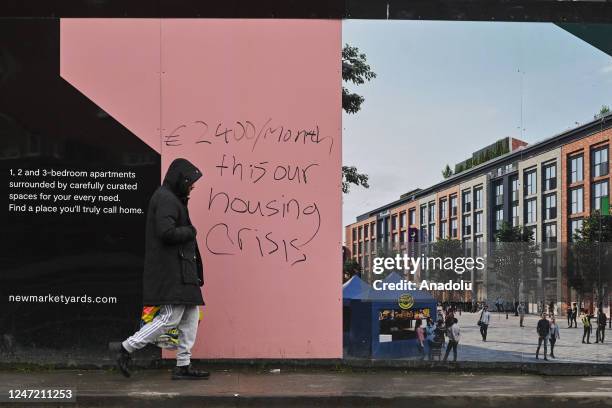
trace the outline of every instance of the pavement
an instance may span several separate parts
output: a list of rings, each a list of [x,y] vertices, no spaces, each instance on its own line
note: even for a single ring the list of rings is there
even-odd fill
[[[533,363],[543,363],[543,348],[540,352],[540,360],[536,360],[535,356],[538,340],[536,329],[538,317],[534,315],[526,315],[523,328],[519,327],[519,318],[510,313],[507,320],[505,313],[491,312],[491,323],[488,329],[487,341],[483,342],[477,322],[481,313],[462,313],[458,318],[461,331],[461,339],[458,349],[458,360],[468,361]],[[590,338],[592,344],[582,344],[583,325],[578,321],[578,328],[567,328],[567,318],[561,317],[557,322],[560,328],[560,339],[556,341],[555,350],[556,359],[549,358],[549,362],[596,364],[612,364],[612,330],[607,328],[605,342],[595,344],[595,327]]]
[[[218,407],[321,407],[325,406],[344,407],[401,407],[412,406],[433,407],[499,407],[502,403],[505,408],[519,407],[558,408],[582,406],[595,407],[612,407],[612,377],[550,377],[523,375],[477,374],[426,374],[400,370],[341,371],[297,369],[280,371],[244,369],[214,370],[210,379],[202,381],[171,381],[169,369],[139,370],[128,380],[116,372],[108,370],[59,370],[26,372],[0,371],[0,406],[22,407],[41,406],[66,407]],[[70,389],[76,397],[73,401],[37,403],[30,399],[8,402],[7,394],[10,389]]]

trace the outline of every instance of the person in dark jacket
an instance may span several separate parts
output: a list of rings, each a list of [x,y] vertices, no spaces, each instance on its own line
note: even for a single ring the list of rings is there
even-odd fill
[[[540,348],[543,343],[544,346],[544,360],[548,360],[547,357],[547,343],[549,340],[550,328],[550,324],[546,318],[546,314],[541,314],[541,318],[538,322],[537,326],[538,342],[538,346],[536,352],[536,359],[539,359],[539,354]]]
[[[203,272],[203,265],[196,239],[197,231],[190,221],[187,205],[190,193],[196,181],[202,177],[202,173],[195,166],[185,159],[176,159],[171,163],[162,185],[154,193],[150,201],[147,213],[145,237],[145,259],[143,281],[143,304],[149,306],[160,306],[160,312],[154,319],[122,343],[117,363],[119,369],[126,377],[130,376],[129,365],[132,353],[152,342],[169,329],[176,327],[179,332],[179,342],[177,354],[177,365],[172,373],[172,379],[206,379],[210,373],[193,369],[190,363],[191,349],[195,342],[199,317],[199,306],[204,304],[201,289],[204,281]]]
[[[599,310],[597,316],[596,342],[594,343],[604,342],[606,324],[607,322],[607,317],[600,304]]]

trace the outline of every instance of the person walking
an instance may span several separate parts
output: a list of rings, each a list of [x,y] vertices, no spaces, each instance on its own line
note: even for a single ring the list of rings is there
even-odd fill
[[[457,350],[458,344],[460,340],[460,329],[458,324],[458,320],[454,317],[452,325],[447,330],[447,335],[449,340],[445,355],[443,361],[447,361],[449,355],[451,350],[453,350],[453,361],[457,361]]]
[[[425,337],[424,330],[422,326],[422,319],[417,319],[415,325],[415,330],[417,338],[417,347],[420,357],[421,361],[425,359],[424,345]]]
[[[603,343],[604,341],[606,325],[607,321],[607,317],[605,313],[601,307],[600,306],[598,313],[596,323],[597,321],[596,338],[596,343],[600,343],[599,342]]]
[[[123,375],[127,377],[131,375],[129,366],[133,352],[144,347],[172,328],[178,328],[179,341],[175,367],[172,372],[172,380],[191,379],[205,379],[209,377],[209,372],[195,370],[191,365],[191,350],[195,342],[199,318],[199,306],[204,304],[201,289],[204,283],[202,259],[198,247],[196,239],[197,232],[190,219],[187,204],[195,182],[203,176],[200,170],[187,160],[178,158],[170,164],[162,185],[154,193],[148,205],[145,233],[145,258],[143,280],[143,304],[149,306],[161,306],[158,315],[134,334],[121,343],[117,363],[118,368]]]
[[[578,311],[577,304],[575,303],[573,304],[572,315],[572,320],[570,326],[571,328],[573,323],[574,328],[577,328],[577,321]]]
[[[524,327],[525,308],[524,304],[522,302],[518,305],[517,309],[519,318],[520,327]]]
[[[587,339],[586,344],[590,344],[590,339],[591,327],[590,316],[585,312],[587,311],[583,311],[581,318],[581,319],[583,326],[583,334],[582,343],[585,343],[585,338]]]
[[[551,318],[550,327],[549,337],[550,345],[550,357],[552,358],[556,358],[554,354],[554,347],[555,345],[557,340],[560,339],[560,332],[558,324],[556,324],[556,321],[554,317]]]
[[[480,331],[482,338],[482,340],[486,342],[487,337],[488,327],[490,323],[490,314],[488,310],[488,305],[485,304],[479,318],[478,324],[480,327]]]
[[[571,304],[568,302],[566,306],[567,320],[568,327],[569,329],[572,325],[572,311]]]
[[[540,347],[544,344],[544,360],[547,360],[547,343],[549,339],[550,329],[550,324],[546,318],[546,314],[543,313],[540,320],[539,320],[536,328],[538,336],[538,346],[536,352],[536,359],[539,359],[539,355]]]
[[[434,337],[435,326],[431,317],[428,317],[426,320],[425,334],[425,338],[428,345],[428,354],[429,360],[432,360],[432,351],[433,347]]]

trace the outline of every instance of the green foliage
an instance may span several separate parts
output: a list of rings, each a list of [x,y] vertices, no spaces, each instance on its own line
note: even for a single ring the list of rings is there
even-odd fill
[[[598,119],[604,116],[609,113],[611,111],[609,106],[607,105],[602,105],[599,112],[598,113],[594,115],[594,119]]]
[[[369,188],[369,182],[368,184],[369,177],[368,175],[359,173],[356,167],[352,166],[343,166],[342,169],[343,176],[342,185],[342,192],[346,194],[350,191],[351,184],[364,187],[365,188]]]
[[[361,85],[375,78],[376,74],[367,63],[367,59],[365,54],[360,52],[358,48],[346,44],[342,50],[342,80],[346,83],[351,83],[355,85]],[[368,178],[367,174],[360,174],[355,166],[343,166],[342,169],[343,178],[342,183],[342,190],[345,194],[349,192],[351,184],[369,189]],[[360,110],[365,98],[362,96],[352,92],[344,86],[342,88],[342,109],[349,114],[355,114]]]
[[[347,259],[343,264],[343,277],[344,277],[343,281],[345,281],[349,279],[354,275],[356,275],[360,276],[362,272],[362,268],[361,266],[356,260],[352,259]]]
[[[448,164],[447,163],[444,169],[443,168],[442,175],[445,180],[453,175],[453,171],[452,170]]]
[[[522,226],[518,226],[514,227],[507,222],[503,222],[501,228],[496,232],[495,237],[496,242],[524,242],[528,243],[533,242],[533,236],[530,228],[526,228]]]

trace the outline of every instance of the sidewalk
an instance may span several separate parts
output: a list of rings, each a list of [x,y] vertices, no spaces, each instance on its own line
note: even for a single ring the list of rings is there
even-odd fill
[[[0,385],[5,401],[8,389],[72,389],[77,394],[76,402],[41,404],[24,401],[11,404],[4,402],[0,406],[28,407],[35,406],[96,407],[167,407],[171,406],[190,407],[289,407],[293,408],[319,406],[350,407],[404,407],[409,406],[433,408],[438,407],[518,407],[559,408],[580,406],[597,407],[612,407],[612,377],[545,377],[524,375],[425,374],[402,371],[373,370],[358,372],[341,372],[330,370],[295,369],[278,373],[245,369],[213,371],[210,381],[171,381],[169,369],[136,371],[131,379],[123,378],[118,372],[97,370],[92,371],[61,370],[33,372],[0,372]]]

